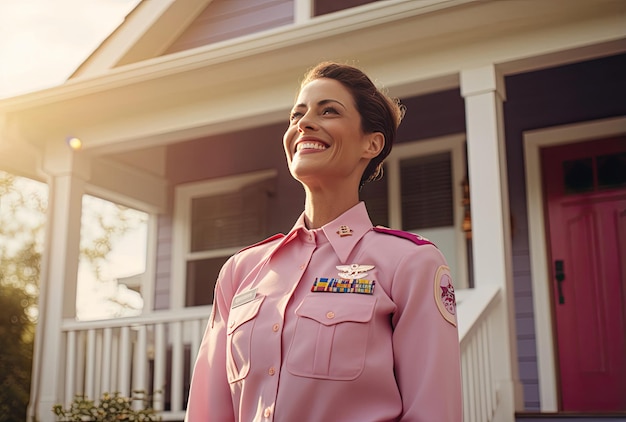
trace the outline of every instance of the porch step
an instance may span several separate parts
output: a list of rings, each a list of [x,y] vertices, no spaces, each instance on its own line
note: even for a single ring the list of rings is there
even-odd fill
[[[598,413],[561,412],[546,413],[542,412],[516,412],[516,422],[563,422],[567,421],[578,422],[626,422],[626,412]]]

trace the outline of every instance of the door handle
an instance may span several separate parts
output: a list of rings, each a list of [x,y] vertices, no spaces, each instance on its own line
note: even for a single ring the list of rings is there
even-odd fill
[[[564,269],[564,265],[563,260],[555,260],[554,264],[555,268],[555,276],[557,283],[558,298],[559,304],[565,304],[565,299],[563,293],[562,287],[562,283],[565,279]]]

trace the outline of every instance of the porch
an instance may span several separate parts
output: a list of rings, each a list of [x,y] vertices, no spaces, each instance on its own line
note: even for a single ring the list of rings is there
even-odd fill
[[[155,311],[136,317],[84,322],[69,319],[62,322],[62,361],[53,364],[59,365],[61,375],[58,381],[59,396],[63,403],[69,403],[75,394],[84,394],[91,398],[98,397],[103,393],[117,391],[127,396],[134,390],[143,390],[153,396],[152,406],[161,414],[164,421],[181,421],[183,416],[193,365],[210,312],[209,306],[163,311]],[[509,377],[501,360],[501,351],[506,349],[507,338],[503,315],[506,310],[499,286],[489,284],[476,288],[457,291],[459,330],[462,353],[462,364],[465,422],[510,421],[515,411],[512,401],[507,399],[506,382],[500,383]]]

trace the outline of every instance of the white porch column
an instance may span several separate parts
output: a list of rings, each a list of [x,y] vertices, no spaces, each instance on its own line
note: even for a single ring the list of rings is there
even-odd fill
[[[507,339],[505,343],[508,348],[493,354],[494,362],[498,370],[500,397],[504,409],[512,410],[523,410],[523,392],[519,382],[513,292],[512,260],[506,159],[505,150],[504,127],[502,106],[505,99],[504,79],[493,64],[485,67],[463,70],[460,75],[461,93],[465,100],[467,141],[468,167],[470,187],[474,277],[475,285],[496,284],[501,288],[503,296],[503,309],[499,325],[490,336],[502,336]]]
[[[41,422],[55,421],[55,417],[51,410],[54,404],[60,403],[61,394],[64,390],[60,380],[65,377],[61,373],[64,369],[63,361],[65,353],[61,333],[62,318],[75,318],[77,280],[82,204],[82,198],[89,175],[87,160],[81,157],[81,153],[72,151],[63,141],[46,148],[44,159],[44,170],[49,176],[49,198],[46,235],[42,257],[39,306],[39,320],[36,332],[31,393],[31,401],[29,405],[29,421],[34,416]]]

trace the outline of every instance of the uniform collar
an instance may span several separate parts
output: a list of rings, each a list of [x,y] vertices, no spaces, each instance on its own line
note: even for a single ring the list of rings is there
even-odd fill
[[[321,228],[342,264],[345,264],[353,249],[365,234],[373,228],[372,224],[363,201],[359,203],[344,213],[334,220],[328,223]],[[294,234],[301,230],[307,231],[303,212],[286,238],[292,238]]]

